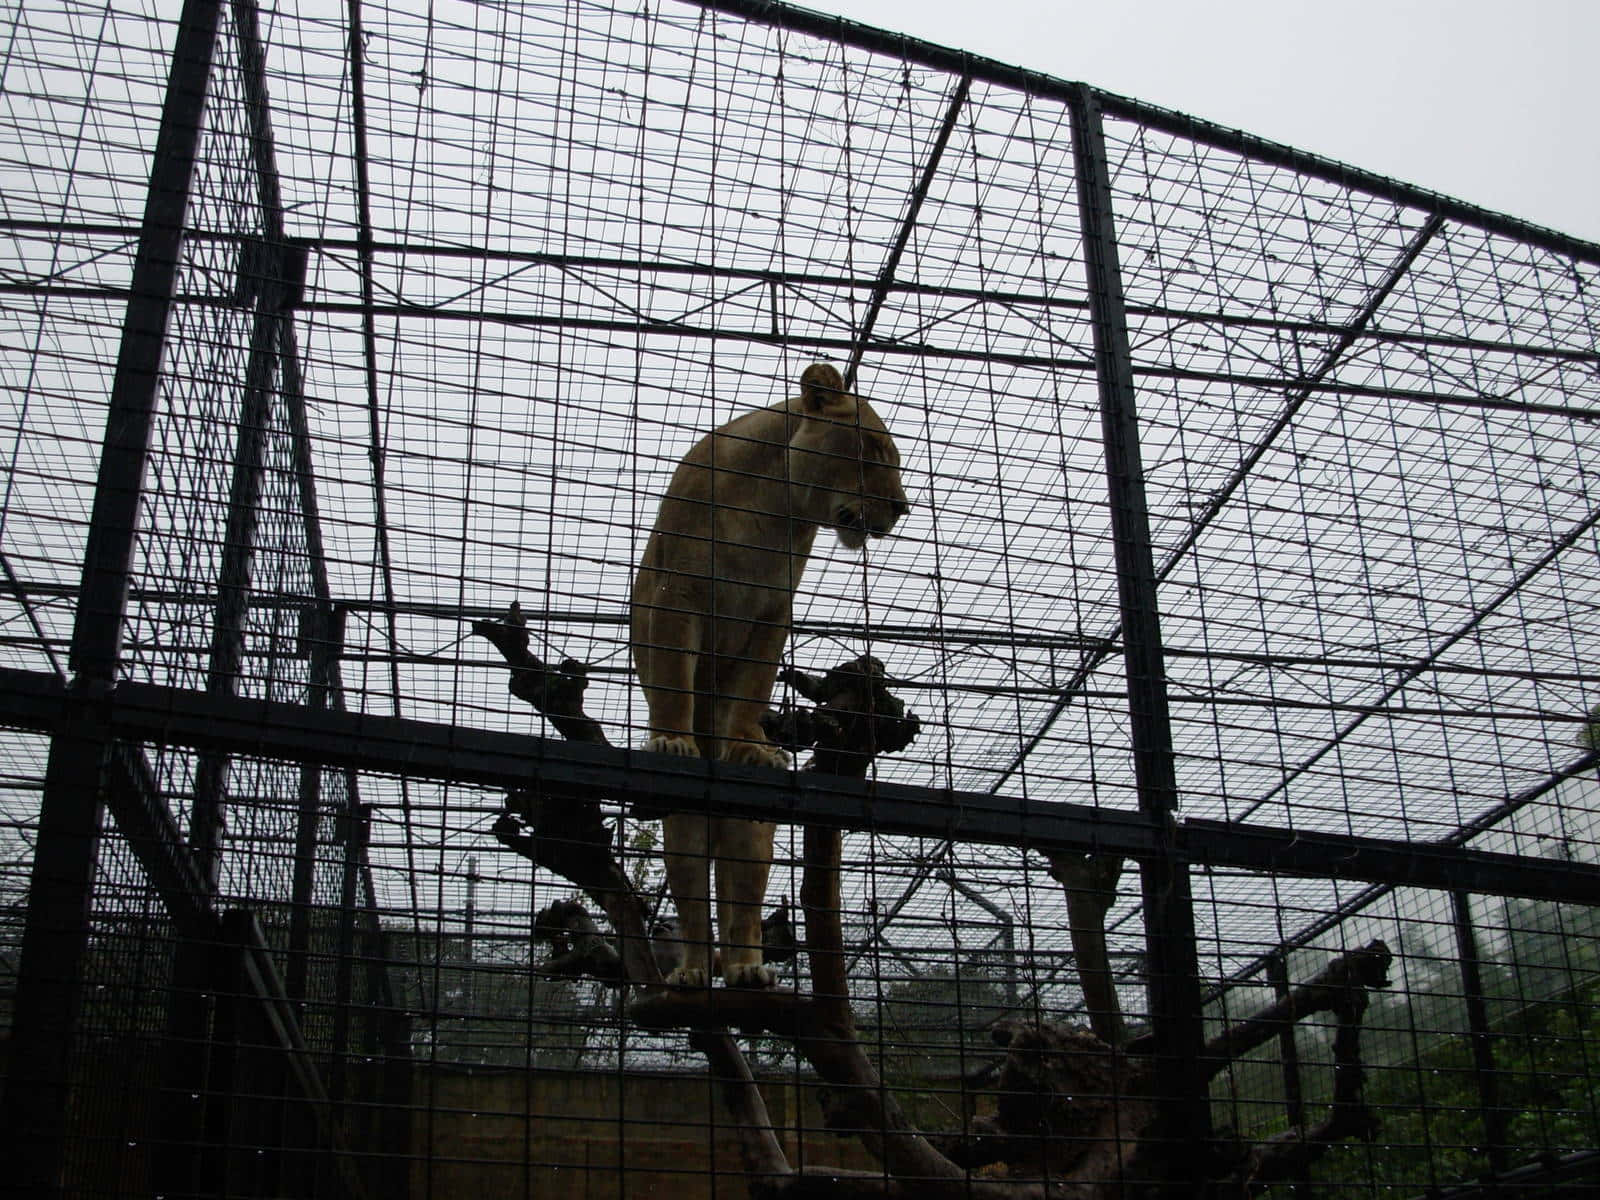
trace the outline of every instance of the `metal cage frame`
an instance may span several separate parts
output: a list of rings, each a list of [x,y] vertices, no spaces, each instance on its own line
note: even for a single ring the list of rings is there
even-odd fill
[[[1413,837],[1255,819],[1183,812],[1171,704],[1173,644],[1163,635],[1163,598],[1177,563],[1236,496],[1308,397],[1361,385],[1335,378],[1353,346],[1405,339],[1377,318],[1450,229],[1501,240],[1578,279],[1600,280],[1600,247],[1154,106],[767,0],[694,0],[706,20],[746,22],[931,73],[950,98],[896,221],[874,244],[882,259],[845,337],[799,339],[848,361],[848,379],[885,347],[907,357],[920,347],[887,316],[952,135],[979,85],[1061,108],[1069,124],[1083,303],[1072,313],[1088,330],[1116,589],[1115,629],[1074,646],[1079,665],[989,787],[746,771],[346,705],[344,621],[361,607],[329,585],[298,323],[308,312],[353,322],[372,421],[377,543],[387,565],[376,321],[406,307],[379,297],[381,243],[371,211],[359,2],[347,14],[350,163],[360,213],[354,240],[302,236],[285,219],[267,91],[269,71],[255,0],[185,0],[177,23],[144,209],[127,283],[99,288],[106,304],[125,303],[80,576],[74,588],[67,665],[0,668],[0,723],[48,745],[28,888],[6,1092],[16,1179],[44,1192],[71,1177],[93,904],[110,841],[124,846],[175,932],[161,1039],[165,1094],[196,1097],[164,1115],[171,1145],[188,1148],[151,1170],[227,1188],[238,1169],[204,1152],[261,1096],[296,1097],[299,1128],[283,1132],[276,1178],[285,1191],[365,1190],[349,1114],[404,1094],[349,1067],[363,1053],[405,1064],[408,1040],[387,973],[362,772],[492,790],[588,789],[627,810],[660,806],[950,843],[1123,856],[1139,863],[1146,1006],[1169,1128],[1200,1145],[1214,1124],[1203,1059],[1205,1013],[1233,986],[1287,988],[1286,957],[1405,886],[1448,895],[1484,1115],[1487,1170],[1510,1171],[1470,896],[1594,904],[1600,881],[1592,852],[1561,859],[1484,847],[1484,837],[1569,782],[1595,776],[1600,748],[1575,751],[1453,827]],[[1141,219],[1124,177],[1128,143],[1107,121],[1207,148],[1409,214],[1402,252],[1371,280],[1365,305],[1315,331],[1326,352],[1294,376],[1271,380],[1284,405],[1230,475],[1195,493],[1186,541],[1153,531],[1140,392],[1160,371],[1132,344],[1160,322],[1229,321],[1227,312],[1152,314],[1147,296],[1131,299],[1124,220]],[[130,671],[126,639],[139,606],[193,603],[154,596],[139,556],[150,500],[184,484],[151,474],[162,417],[193,403],[175,390],[215,372],[227,379],[220,510],[202,672]],[[1196,954],[1195,876],[1227,871],[1365,884],[1209,989]],[[1105,662],[1119,665],[1133,806],[1037,798],[1008,784]],[[232,906],[222,885],[230,797],[257,788],[285,806],[286,869],[258,909]],[[1586,344],[1523,348],[1589,376],[1534,395],[1435,393],[1421,402],[1541,415],[1569,430],[1577,451],[1600,449],[1595,325]],[[1594,541],[1600,506],[1547,543],[1461,622],[1464,632]],[[1406,704],[1406,687],[1438,660],[1448,638],[1421,657],[1396,656],[1393,685],[1350,716]],[[552,262],[559,254],[463,244],[424,252],[486,264]],[[10,587],[42,653],[52,653],[37,611],[51,589],[25,582],[6,561]],[[286,647],[268,676],[245,670],[263,609]],[[405,1115],[362,1118],[368,1154],[402,1153]],[[200,179],[217,139],[227,139],[242,184],[233,192]],[[273,592],[263,562],[293,559],[297,596]],[[390,587],[366,611],[390,628],[405,604]],[[353,302],[325,284],[332,256],[357,278]],[[1473,343],[1441,330],[1414,336],[1413,349]],[[787,346],[791,335],[751,328],[728,339]],[[328,988],[328,1017],[308,1028],[307,996]],[[1335,724],[1305,766],[1336,750],[1351,728]],[[44,297],[66,286],[40,277],[11,290]],[[182,358],[184,350],[236,356],[225,369]],[[13,233],[52,237],[48,222],[11,222]],[[757,293],[794,282],[747,273]],[[283,902],[282,930],[264,930],[264,912]],[[940,874],[931,857],[904,893]],[[1568,598],[1586,613],[1600,607],[1593,594]],[[594,317],[539,318],[593,329]],[[382,1166],[399,1190],[408,1164]],[[175,814],[174,794],[186,796],[187,830]],[[652,322],[617,312],[617,329]],[[1547,1163],[1546,1182],[1578,1168]],[[1017,301],[960,294],[960,303]],[[198,1040],[210,1061],[187,1060]]]

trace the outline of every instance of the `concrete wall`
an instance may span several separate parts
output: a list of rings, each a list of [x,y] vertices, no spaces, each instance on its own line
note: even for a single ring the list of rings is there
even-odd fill
[[[414,1075],[412,1196],[432,1200],[498,1200],[524,1196],[560,1200],[605,1200],[633,1198],[744,1200],[748,1193],[737,1146],[725,1124],[727,1116],[706,1074],[626,1074],[546,1070],[469,1072],[461,1069],[424,1068]],[[875,1165],[854,1139],[825,1132],[812,1085],[776,1078],[762,1082],[762,1091],[790,1162],[872,1169]]]

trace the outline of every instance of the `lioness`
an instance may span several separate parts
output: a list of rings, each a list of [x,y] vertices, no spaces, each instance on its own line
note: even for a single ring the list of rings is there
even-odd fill
[[[820,525],[832,528],[844,545],[854,550],[887,533],[908,508],[899,475],[900,454],[885,425],[867,403],[847,393],[838,370],[816,363],[802,373],[799,396],[743,415],[702,438],[679,464],[665,496],[634,583],[631,614],[632,652],[649,711],[649,750],[784,767],[787,760],[760,729],[791,623],[793,597]],[[672,985],[705,986],[713,975],[709,901],[711,863],[715,859],[722,974],[729,986],[771,987],[776,975],[762,964],[760,910],[771,862],[775,827],[772,823],[678,814],[664,819],[665,866],[680,922],[686,960],[667,977]]]

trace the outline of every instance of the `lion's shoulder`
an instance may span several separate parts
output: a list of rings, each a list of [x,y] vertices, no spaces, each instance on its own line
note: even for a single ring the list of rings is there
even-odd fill
[[[764,408],[748,410],[700,438],[684,458],[682,465],[691,469],[713,467],[734,467],[743,473],[755,460],[766,459],[776,460],[788,443],[795,419],[787,407],[787,401]]]

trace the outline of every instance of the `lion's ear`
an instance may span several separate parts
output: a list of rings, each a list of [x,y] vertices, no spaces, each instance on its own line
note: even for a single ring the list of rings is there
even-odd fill
[[[830,364],[816,363],[805,369],[800,378],[803,404],[806,410],[818,413],[841,407],[845,400],[845,384],[838,370]]]

